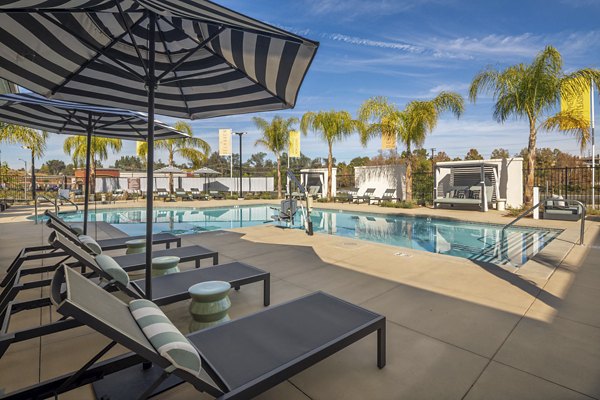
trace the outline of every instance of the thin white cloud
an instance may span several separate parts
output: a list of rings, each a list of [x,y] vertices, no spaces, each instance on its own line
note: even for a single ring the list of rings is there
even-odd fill
[[[426,4],[435,3],[447,3],[451,1],[445,0],[348,0],[342,1],[336,0],[305,0],[304,2],[310,13],[320,16],[334,15],[339,18],[347,20],[353,19],[359,16],[363,17],[366,16],[393,15],[406,12]]]
[[[338,33],[330,34],[324,36],[327,38],[333,40],[361,46],[372,47],[387,49],[391,49],[405,51],[411,53],[421,53],[425,51],[425,49],[421,47],[405,43],[390,41],[384,41],[374,40],[350,36]]]

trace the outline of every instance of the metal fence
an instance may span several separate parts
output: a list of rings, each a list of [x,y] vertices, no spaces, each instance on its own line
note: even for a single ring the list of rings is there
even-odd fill
[[[4,201],[11,202],[28,200],[32,198],[31,190],[31,186],[24,175],[12,174],[0,174],[0,201]]]
[[[565,167],[561,168],[535,168],[534,186],[540,187],[540,193],[541,197],[546,197],[554,195],[559,195],[565,198],[580,201],[588,206],[592,206],[592,167]],[[600,209],[600,166],[595,166],[595,207]],[[525,186],[528,170],[523,170],[524,176],[523,182]]]

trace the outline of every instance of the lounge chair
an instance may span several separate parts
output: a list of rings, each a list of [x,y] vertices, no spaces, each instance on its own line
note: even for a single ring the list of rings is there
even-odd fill
[[[170,193],[165,189],[163,188],[158,188],[154,195],[155,199],[166,201],[171,199]]]
[[[352,203],[356,197],[358,192],[358,188],[351,188],[344,191],[341,190],[336,193],[338,193],[334,198],[334,202],[339,202],[343,203],[345,202]]]
[[[265,306],[270,305],[270,274],[264,271],[244,263],[233,262],[199,269],[194,269],[152,278],[153,292],[153,298],[156,304],[163,305],[188,299],[189,295],[188,290],[193,284],[208,281],[227,281],[237,290],[240,286],[263,281],[263,301]],[[118,263],[111,262],[114,258],[104,255],[101,261],[88,253],[58,233],[53,240],[54,246],[63,250],[77,260],[79,264],[91,270],[93,274],[86,274],[87,277],[101,277],[101,287],[107,290],[118,290],[133,298],[142,298],[145,294],[145,279],[130,281],[127,274]],[[45,298],[26,301],[15,301],[12,296],[6,304],[5,311],[0,313],[0,358],[11,344],[72,328],[80,325],[72,321],[61,321],[25,329],[21,328],[14,332],[8,332],[11,316],[23,310],[29,310],[44,307],[51,305],[49,299]],[[50,285],[51,280],[40,281],[37,287]]]
[[[59,313],[66,317],[71,317],[109,338],[111,342],[76,373],[58,377],[18,392],[24,397],[52,397],[95,381],[94,389],[98,398],[147,398],[187,381],[196,389],[219,399],[250,399],[262,393],[372,333],[377,332],[377,366],[382,369],[386,363],[386,322],[385,317],[321,292],[315,293],[250,315],[230,322],[183,336],[178,331],[156,306],[147,300],[134,300],[127,304],[101,289],[72,269],[60,268],[55,275],[52,285],[51,295]],[[184,359],[194,361],[187,362],[169,352],[170,346],[159,345],[149,331],[161,326],[178,338],[172,344],[186,351]],[[117,343],[127,348],[132,352],[101,362],[96,362]],[[146,315],[146,311],[162,325],[149,325],[140,314]],[[201,368],[209,375],[210,381],[202,378]],[[152,363],[152,368],[142,368],[144,362]]]
[[[205,200],[207,200],[207,195],[202,192],[197,188],[191,188],[191,193],[192,199]]]
[[[48,267],[20,269],[25,262],[34,260],[69,257],[62,251],[58,251],[49,244],[44,246],[27,247],[22,249],[7,269],[6,274],[0,283],[0,287],[5,287],[15,282],[17,275],[22,276],[30,274],[46,272],[58,266],[62,260]],[[57,215],[47,210],[45,214],[48,218],[47,226],[73,241],[80,242],[79,237],[81,232],[67,223]],[[128,236],[117,238],[105,239],[97,241],[98,245],[104,250],[126,249],[126,242],[135,239],[145,239],[145,235],[142,236]],[[181,247],[181,238],[169,233],[158,233],[153,236],[153,245],[165,244],[166,249],[169,249],[172,243],[175,243],[177,247]],[[2,298],[0,295],[0,303]]]
[[[127,200],[127,193],[122,189],[116,189],[112,192],[111,197],[112,201],[125,200]]]
[[[396,192],[396,189],[391,188],[387,188],[384,192],[380,197],[374,197],[371,199],[377,201],[379,206],[383,201],[391,201],[398,200],[396,201],[402,200],[399,198],[394,196]]]
[[[370,204],[371,200],[374,198],[375,188],[367,188],[363,194],[362,195],[358,195],[354,197],[354,202],[358,203],[359,205],[361,201],[363,202],[367,202],[367,204]]]
[[[544,200],[544,209],[542,213],[542,219],[555,220],[577,221],[581,218],[584,211],[579,204],[565,199],[561,196],[553,196]]]
[[[188,200],[190,201],[193,200],[193,197],[189,194],[182,188],[179,188],[175,189],[175,200],[179,199],[180,198],[183,200],[181,201]]]
[[[223,193],[222,195],[219,191],[210,190],[209,193],[210,198],[215,199],[221,200],[224,199]]]

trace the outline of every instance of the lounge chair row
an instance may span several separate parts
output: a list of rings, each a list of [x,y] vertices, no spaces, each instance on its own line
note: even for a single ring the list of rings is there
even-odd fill
[[[360,195],[357,194],[361,191],[357,188],[351,188],[344,192],[342,192],[333,199],[337,202],[342,202],[354,203],[358,204],[363,203],[371,204],[372,202],[376,202],[379,204],[384,201],[400,201],[401,199],[396,196],[396,189],[389,188],[384,191],[381,196],[375,196],[376,188],[368,188]]]
[[[191,188],[189,192],[185,191],[183,188],[179,188],[175,189],[174,194],[169,193],[166,189],[159,188],[153,195],[155,199],[166,201],[171,200],[176,200],[181,199],[182,201],[189,200],[195,200],[224,199],[224,195],[217,191],[202,192],[197,188]]]
[[[148,398],[183,382],[189,382],[198,390],[222,399],[248,399],[265,391],[323,359],[372,333],[377,332],[377,366],[382,369],[385,364],[385,317],[320,292],[268,309],[222,325],[184,336],[179,333],[176,346],[188,350],[183,362],[153,340],[156,326],[148,327],[143,316],[149,312],[161,321],[161,328],[171,324],[159,306],[187,299],[189,285],[208,280],[225,280],[237,289],[246,284],[264,282],[264,306],[270,303],[270,274],[247,264],[237,262],[201,268],[153,278],[154,303],[143,299],[145,280],[130,281],[126,271],[144,268],[144,253],[113,257],[110,269],[93,250],[94,246],[56,215],[52,215],[47,224],[54,230],[49,239],[52,250],[46,254],[50,257],[61,257],[61,261],[51,267],[19,267],[10,279],[5,279],[3,295],[10,289],[20,285],[20,276],[31,270],[54,272],[52,280],[37,281],[37,287],[51,285],[50,298],[18,302],[13,298],[2,314],[8,318],[13,311],[53,305],[64,318],[52,323],[15,332],[5,332],[10,323],[3,321],[0,337],[0,357],[10,344],[76,327],[84,324],[109,338],[112,342],[79,370],[5,395],[9,398],[41,398],[55,396],[94,381],[94,389],[98,398]],[[130,353],[99,362],[101,357],[116,344],[129,348]],[[214,264],[218,261],[217,254],[196,245],[189,248],[203,249],[203,257],[213,257]],[[111,293],[115,289],[127,295],[132,301],[120,300]],[[188,246],[168,250],[185,256]],[[116,249],[118,239],[109,239],[114,242],[98,241]],[[173,326],[167,329],[174,338],[178,330]],[[190,368],[189,359],[199,361]],[[211,379],[203,378],[202,369]]]

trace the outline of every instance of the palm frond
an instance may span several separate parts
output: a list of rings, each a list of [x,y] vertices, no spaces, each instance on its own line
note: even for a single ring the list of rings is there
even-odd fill
[[[572,112],[560,112],[551,117],[547,118],[541,125],[541,128],[548,131],[560,131],[574,137],[580,146],[581,150],[585,148],[590,138],[590,121]]]

